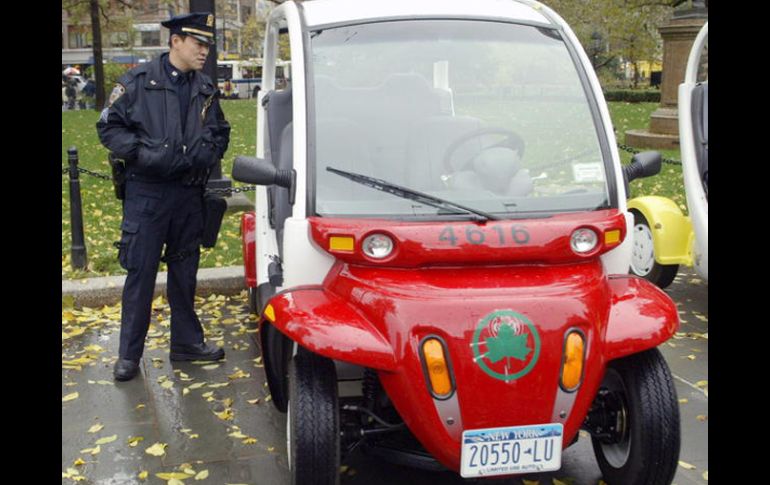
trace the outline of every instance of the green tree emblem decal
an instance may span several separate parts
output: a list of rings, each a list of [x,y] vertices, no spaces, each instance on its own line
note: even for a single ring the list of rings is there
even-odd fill
[[[508,382],[519,378],[530,372],[537,362],[540,351],[540,338],[536,328],[528,318],[521,314],[510,310],[500,310],[492,313],[483,318],[478,324],[471,344],[474,356],[474,361],[485,373],[494,378]]]

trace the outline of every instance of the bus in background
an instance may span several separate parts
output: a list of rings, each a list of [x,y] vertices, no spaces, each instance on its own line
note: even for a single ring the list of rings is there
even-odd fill
[[[225,60],[217,62],[218,87],[224,99],[247,99],[256,98],[261,88],[262,80],[262,58],[252,60]],[[277,86],[285,85],[286,81],[289,77],[289,62],[278,60],[277,65]]]

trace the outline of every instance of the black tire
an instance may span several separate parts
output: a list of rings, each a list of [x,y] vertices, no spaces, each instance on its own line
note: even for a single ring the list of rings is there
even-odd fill
[[[248,299],[249,309],[250,313],[257,315],[259,317],[258,311],[258,307],[257,288],[253,287],[248,287]]]
[[[336,370],[333,361],[300,348],[289,365],[289,413],[287,417],[287,444],[292,485],[337,485],[339,481],[340,453],[339,415]]]
[[[592,437],[593,448],[604,479],[610,485],[669,485],[672,481],[677,467],[680,448],[681,435],[678,402],[671,373],[663,357],[656,348],[609,363],[602,387],[618,394],[623,409],[618,423],[625,432],[617,433],[623,437],[613,442],[603,441]]]
[[[639,211],[633,210],[634,220],[634,226],[632,234],[633,240],[633,251],[632,262],[630,268],[630,273],[646,279],[662,289],[668,287],[673,281],[677,274],[679,265],[663,265],[655,261],[655,257],[654,250],[652,246],[652,230],[646,218]]]
[[[268,385],[272,398],[273,403],[277,410],[283,413],[287,413],[289,391],[288,370],[294,345],[292,341],[268,322],[265,322],[261,329],[260,334],[263,362]]]

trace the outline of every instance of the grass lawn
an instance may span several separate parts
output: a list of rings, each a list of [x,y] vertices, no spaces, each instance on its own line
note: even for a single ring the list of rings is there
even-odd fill
[[[70,263],[70,249],[71,243],[68,178],[62,175],[62,279],[70,279],[125,274],[118,262],[113,242],[120,240],[120,224],[122,216],[122,204],[115,197],[111,182],[80,174],[88,265],[87,270],[72,270]],[[99,142],[95,127],[100,113],[90,110],[62,112],[62,166],[67,165],[67,147],[74,146],[78,147],[80,167],[106,174],[110,173],[106,150]],[[221,105],[232,128],[230,145],[223,161],[223,172],[228,178],[236,155],[254,155],[256,147],[256,100],[224,100]],[[216,248],[202,250],[200,267],[205,268],[243,264],[239,231],[241,212],[225,214]],[[685,211],[685,203],[681,165],[664,164],[660,175],[631,183],[631,196],[659,195],[671,198]],[[657,103],[634,103],[612,102],[609,107],[618,139],[623,143],[625,130],[648,127],[650,114],[657,108]],[[663,158],[680,160],[679,151],[662,151]],[[624,163],[630,162],[631,154],[620,151]],[[161,263],[161,271],[165,271],[165,265]]]
[[[71,269],[70,252],[71,243],[68,177],[62,175],[62,278],[70,279],[122,274],[126,273],[117,261],[117,250],[112,243],[120,239],[120,225],[122,217],[122,203],[115,197],[112,183],[81,173],[80,177],[88,266],[87,270],[75,270]],[[109,175],[108,151],[100,144],[95,126],[100,114],[92,110],[62,112],[62,165],[67,165],[67,148],[75,145],[78,149],[80,167]],[[253,155],[256,149],[256,100],[229,101],[225,99],[222,104],[225,115],[232,128],[230,145],[223,161],[223,173],[229,178],[235,156],[244,154]],[[241,212],[225,214],[216,247],[211,249],[202,249],[200,267],[207,268],[242,264],[241,242],[239,233]],[[166,270],[165,264],[161,263],[161,272]]]

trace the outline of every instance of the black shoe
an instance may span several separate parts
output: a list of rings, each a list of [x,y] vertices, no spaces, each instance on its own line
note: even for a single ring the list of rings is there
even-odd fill
[[[139,360],[132,360],[119,358],[114,367],[114,378],[118,381],[127,381],[133,379],[139,371]]]
[[[203,343],[198,344],[171,345],[170,360],[175,361],[214,361],[223,359],[225,354],[223,349],[211,344]]]

